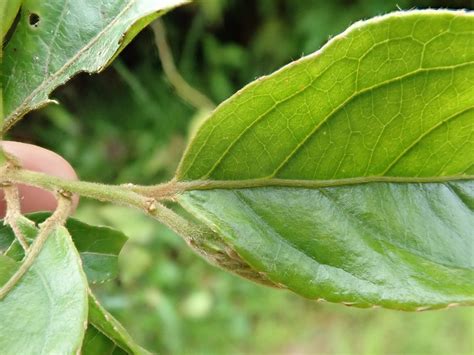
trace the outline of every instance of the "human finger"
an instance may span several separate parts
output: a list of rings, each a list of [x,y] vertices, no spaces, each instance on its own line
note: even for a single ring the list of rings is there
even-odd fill
[[[24,143],[9,141],[4,141],[1,143],[4,150],[17,158],[24,169],[40,172],[53,176],[69,180],[77,180],[77,176],[71,165],[62,157],[54,152],[38,146]],[[39,188],[21,184],[18,185],[20,196],[22,213],[28,213],[38,211],[51,211],[55,209],[57,205],[56,199],[53,193]],[[3,197],[3,191],[0,191],[0,217],[4,218],[6,210],[6,204]],[[73,206],[76,207],[78,202],[78,196],[73,195]]]

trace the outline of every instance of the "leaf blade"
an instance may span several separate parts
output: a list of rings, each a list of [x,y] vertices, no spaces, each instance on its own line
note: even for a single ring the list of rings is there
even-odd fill
[[[167,10],[183,4],[188,0],[169,0],[157,2],[148,0],[132,1],[121,1],[104,4],[91,1],[74,2],[62,1],[51,4],[30,0],[23,2],[20,20],[15,32],[4,50],[2,81],[4,90],[5,120],[2,131],[7,130],[27,112],[45,105],[51,101],[48,97],[52,90],[65,82],[72,76],[80,71],[95,72],[100,71],[114,55],[118,51],[122,49],[122,35],[129,42],[132,35],[136,35],[135,24],[143,29],[142,17],[147,17],[152,20],[151,13]]]
[[[0,313],[2,314],[0,346],[6,353],[58,352],[63,353],[73,353],[80,349],[85,330],[88,309],[87,296],[87,282],[81,267],[79,257],[69,236],[66,229],[59,227],[52,232],[34,263],[15,287],[6,296],[0,303]],[[17,341],[26,337],[29,341]]]
[[[127,238],[122,232],[105,226],[92,226],[71,217],[66,221],[66,226],[81,257],[84,270],[90,283],[96,283],[105,282],[115,278],[118,274],[118,256]],[[13,232],[7,224],[0,226],[0,251],[4,251],[7,255],[18,261],[22,259],[24,255],[22,248],[15,240]],[[21,221],[23,233],[28,240],[32,241],[36,237],[37,229],[33,223],[40,224],[52,214],[44,211],[26,215],[27,220]]]
[[[364,185],[336,188],[306,189],[264,188],[232,190],[195,191],[184,194],[180,201],[188,210],[214,229],[241,258],[249,263],[256,273],[262,273],[277,285],[288,288],[306,297],[362,307],[380,306],[408,310],[444,308],[451,304],[473,305],[474,288],[472,280],[474,276],[472,253],[474,240],[461,237],[474,228],[472,210],[459,202],[458,197],[451,193],[449,188],[435,184],[425,184],[420,187],[405,184],[396,186],[383,183],[378,186]],[[417,207],[403,208],[405,202],[413,198],[420,202]],[[463,182],[462,188],[469,190],[472,199],[474,196],[474,184]],[[444,219],[428,217],[441,213]],[[434,199],[442,200],[443,204],[432,203]],[[288,221],[297,220],[298,228]],[[431,224],[422,223],[428,218]],[[395,201],[390,195],[398,196]],[[460,208],[462,212],[452,213]]]
[[[462,119],[469,134],[472,129],[472,110],[474,103],[472,88],[474,58],[472,25],[473,13],[425,10],[387,15],[351,26],[347,31],[331,40],[323,49],[288,65],[271,75],[253,82],[220,106],[199,130],[184,156],[177,173],[177,180],[229,180],[282,178],[287,179],[322,180],[371,176],[383,176],[389,164],[424,132],[425,125],[443,122],[441,115]],[[435,49],[425,49],[411,33],[417,26],[420,37],[427,26],[428,17],[432,23],[429,31],[434,37],[425,40],[427,48],[441,35],[445,35],[444,46],[455,49],[440,62],[430,62],[427,58],[437,57]],[[386,139],[398,137],[401,120],[406,126],[404,141],[385,144],[390,154],[379,158],[372,156],[371,151],[381,144],[379,140],[387,129],[393,129]],[[433,105],[425,107],[423,102],[413,102],[410,97],[425,79],[410,80],[412,76],[433,72],[434,77],[423,95]],[[417,164],[405,164],[387,176],[410,176],[424,165],[422,161]],[[469,161],[460,166],[445,166],[442,176],[462,175]],[[441,109],[432,118],[432,122],[418,122],[417,114],[427,115]],[[461,135],[457,138],[467,144],[466,150],[473,148],[471,136]],[[384,84],[398,85],[401,79],[406,88],[402,90],[396,86],[385,90]],[[367,96],[353,107],[349,102],[363,94]],[[454,86],[451,80],[455,80],[459,95],[448,90]],[[361,127],[373,126],[370,132],[361,132]],[[430,144],[426,144],[422,157],[429,153]],[[395,37],[389,40],[384,35],[391,31]],[[434,176],[431,172],[421,172],[420,176]],[[397,62],[408,61],[407,67],[400,66]],[[333,127],[324,127],[331,117]],[[373,110],[382,117],[372,114],[372,104],[377,105]],[[385,128],[391,119],[395,119],[391,127]],[[406,103],[404,107],[398,107],[403,98]],[[377,88],[377,98],[370,94]],[[449,38],[455,34],[460,36],[456,40]],[[374,76],[374,67],[381,72]],[[351,138],[351,131],[360,132]],[[440,95],[438,103],[432,99]],[[410,38],[410,43],[402,43]]]
[[[250,84],[217,108],[201,126],[186,150],[175,177],[179,203],[221,239],[223,255],[235,254],[251,270],[279,287],[288,288],[304,296],[363,307],[376,306],[413,311],[474,304],[473,264],[474,190],[474,131],[474,87],[474,16],[473,12],[421,10],[394,13],[356,24],[332,40],[320,50]]]

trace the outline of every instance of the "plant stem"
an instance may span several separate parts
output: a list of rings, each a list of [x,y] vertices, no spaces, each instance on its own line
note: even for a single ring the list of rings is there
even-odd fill
[[[58,201],[58,205],[55,211],[45,222],[41,224],[38,235],[28,251],[23,262],[15,273],[4,285],[0,290],[0,301],[11,291],[33,264],[36,258],[39,254],[48,238],[54,230],[55,228],[64,224],[71,210],[71,199],[59,193]]]
[[[165,28],[160,18],[151,24],[155,37],[155,42],[158,49],[159,56],[162,63],[163,69],[169,81],[176,90],[177,94],[184,100],[196,108],[206,110],[212,110],[215,106],[211,100],[202,93],[190,85],[181,75],[176,68],[170,48],[166,39]]]
[[[3,185],[4,196],[7,206],[6,217],[5,215],[4,223],[10,225],[13,231],[16,238],[26,253],[28,252],[29,246],[23,233],[18,223],[18,219],[22,217],[21,213],[20,198],[18,188],[17,186],[6,183]]]
[[[135,191],[136,186],[132,185],[109,185],[87,182],[66,180],[41,173],[22,169],[5,169],[0,171],[0,183],[6,181],[13,183],[19,183],[37,187],[57,193],[59,189],[97,200],[110,202],[140,209],[170,228],[176,233],[180,235],[188,242],[194,239],[196,235],[201,233],[199,227],[180,216],[173,211],[157,201],[157,196],[148,196]],[[169,199],[175,192],[173,188],[165,189]],[[174,184],[170,183],[162,186],[171,186]]]

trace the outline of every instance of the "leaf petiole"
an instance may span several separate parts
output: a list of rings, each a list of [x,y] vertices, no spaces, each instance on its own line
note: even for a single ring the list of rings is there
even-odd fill
[[[58,205],[55,211],[45,222],[40,225],[40,229],[37,237],[29,249],[22,264],[12,277],[0,288],[0,300],[2,300],[15,286],[18,282],[29,269],[39,254],[48,238],[55,228],[63,225],[70,213],[71,209],[71,199],[60,194],[58,197]]]

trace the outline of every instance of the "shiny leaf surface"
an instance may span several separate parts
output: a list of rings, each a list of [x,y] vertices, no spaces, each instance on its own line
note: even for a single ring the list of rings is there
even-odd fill
[[[178,169],[175,182],[181,192],[178,201],[202,223],[214,231],[223,243],[222,252],[248,266],[277,287],[288,288],[304,296],[363,307],[376,306],[408,310],[420,310],[474,304],[474,153],[474,14],[470,12],[422,10],[394,13],[356,24],[331,40],[319,51],[292,63],[273,74],[256,80],[218,107],[195,134]]]

